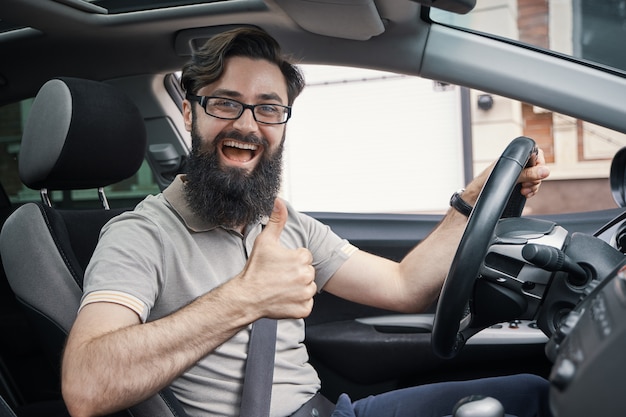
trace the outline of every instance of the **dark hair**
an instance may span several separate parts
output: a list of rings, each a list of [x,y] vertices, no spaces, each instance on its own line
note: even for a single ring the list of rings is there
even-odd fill
[[[279,67],[287,82],[288,104],[291,105],[304,88],[304,78],[299,68],[291,62],[282,54],[279,43],[266,32],[257,28],[246,27],[223,32],[210,38],[203,46],[193,53],[192,57],[188,63],[184,65],[181,78],[181,86],[185,92],[195,94],[202,87],[218,80],[224,71],[224,63],[227,57],[240,56],[255,59],[263,59],[275,64]]]

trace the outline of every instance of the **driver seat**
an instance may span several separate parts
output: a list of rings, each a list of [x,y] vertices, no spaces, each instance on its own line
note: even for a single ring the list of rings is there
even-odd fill
[[[109,219],[127,209],[110,209],[103,188],[133,176],[142,164],[146,149],[146,131],[140,111],[127,96],[108,84],[75,78],[56,78],[44,84],[35,98],[23,135],[19,159],[19,175],[24,184],[41,192],[42,202],[24,204],[9,217],[0,234],[0,251],[9,283],[18,300],[24,308],[48,356],[56,370],[60,372],[60,360],[66,337],[75,319],[82,293],[83,275],[97,242],[101,228]],[[130,409],[115,415],[140,417],[169,416],[187,416],[168,388],[161,393]],[[53,207],[47,192],[54,190],[66,191],[97,188],[102,207],[94,209],[62,209]]]

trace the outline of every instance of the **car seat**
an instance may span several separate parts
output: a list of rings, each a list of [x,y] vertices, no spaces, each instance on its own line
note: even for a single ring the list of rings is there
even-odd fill
[[[146,132],[142,116],[132,101],[120,91],[105,83],[73,78],[56,78],[44,84],[35,98],[24,130],[19,157],[19,175],[24,184],[41,192],[42,202],[23,204],[8,218],[0,234],[0,251],[9,283],[19,302],[24,306],[51,361],[60,371],[60,359],[66,337],[75,319],[82,293],[83,275],[97,242],[101,227],[111,218],[126,209],[110,209],[103,188],[133,176],[143,161],[146,149]],[[174,416],[185,416],[184,411],[168,388],[159,394],[119,414],[137,417]],[[92,189],[97,190],[103,207],[94,209],[61,209],[53,207],[48,194],[54,190],[73,190]]]

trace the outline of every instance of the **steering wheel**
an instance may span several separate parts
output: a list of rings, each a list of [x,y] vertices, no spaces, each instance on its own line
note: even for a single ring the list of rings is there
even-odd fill
[[[520,186],[516,186],[519,175],[528,162],[532,154],[536,152],[535,141],[526,137],[518,137],[509,144],[495,165],[478,198],[470,216],[441,292],[435,315],[432,333],[432,345],[434,353],[442,358],[453,358],[458,354],[465,343],[477,330],[470,328],[471,314],[467,314],[467,306],[476,280],[492,239],[494,231],[500,218],[507,217],[520,216],[525,199],[519,192]]]

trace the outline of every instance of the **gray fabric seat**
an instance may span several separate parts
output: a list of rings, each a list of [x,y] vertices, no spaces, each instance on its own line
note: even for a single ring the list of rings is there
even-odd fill
[[[142,116],[134,104],[126,95],[105,83],[72,78],[52,79],[43,85],[34,101],[24,132],[19,157],[19,173],[24,184],[33,189],[41,190],[42,203],[28,203],[18,208],[7,220],[0,234],[0,250],[9,284],[34,325],[49,358],[58,369],[65,339],[75,318],[82,292],[83,274],[96,244],[101,227],[111,218],[126,209],[109,209],[103,189],[107,186],[131,177],[141,166],[146,151],[146,133]],[[54,208],[48,197],[49,190],[95,189],[101,194],[102,208],[73,210]],[[185,416],[184,411],[167,388],[162,393],[121,414],[139,417],[172,416]]]

